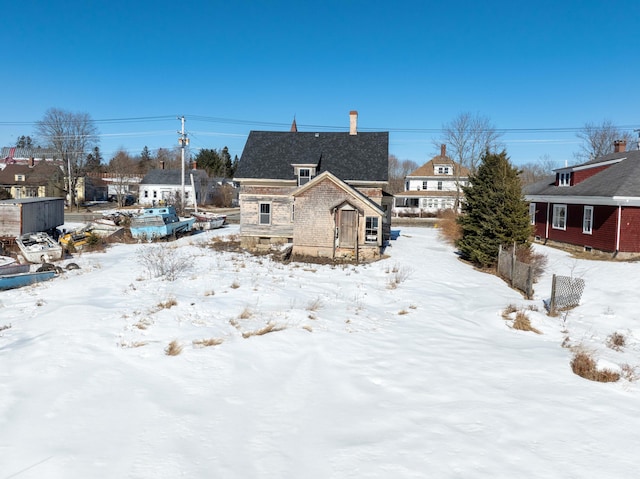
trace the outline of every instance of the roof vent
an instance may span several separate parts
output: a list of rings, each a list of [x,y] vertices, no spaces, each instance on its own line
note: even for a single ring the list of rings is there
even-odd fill
[[[320,136],[319,133],[315,133],[315,137],[318,138]]]

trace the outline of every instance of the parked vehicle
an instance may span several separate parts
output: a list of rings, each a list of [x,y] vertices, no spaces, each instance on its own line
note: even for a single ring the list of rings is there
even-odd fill
[[[159,239],[186,233],[192,231],[196,218],[182,218],[178,216],[174,206],[144,208],[141,214],[136,216],[132,217],[130,227],[132,237],[136,239],[148,240]]]
[[[24,259],[31,263],[38,263],[49,262],[61,259],[63,253],[62,246],[55,241],[47,233],[41,232],[22,235],[16,238],[16,243],[19,248]]]

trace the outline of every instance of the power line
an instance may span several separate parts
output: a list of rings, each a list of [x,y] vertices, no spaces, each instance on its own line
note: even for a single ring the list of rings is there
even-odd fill
[[[290,123],[251,120],[193,115],[188,115],[191,121],[198,121],[206,123],[217,123],[231,125],[245,125],[288,128]],[[584,130],[584,127],[536,127],[532,128],[491,128],[500,134],[517,133],[577,133]],[[175,120],[175,115],[164,115],[160,116],[129,117],[98,119],[92,121],[98,124],[123,124],[141,122],[154,122]],[[394,128],[386,127],[359,127],[359,131],[386,131],[398,133],[415,133],[436,134],[444,132],[444,128],[416,128],[398,127]],[[350,127],[342,125],[338,126],[333,125],[299,124],[302,128],[312,131],[319,130],[347,131]],[[21,126],[36,125],[38,121],[21,122],[15,121],[0,121],[0,126]],[[639,128],[639,124],[633,125],[619,125],[613,127],[621,130],[635,130]]]

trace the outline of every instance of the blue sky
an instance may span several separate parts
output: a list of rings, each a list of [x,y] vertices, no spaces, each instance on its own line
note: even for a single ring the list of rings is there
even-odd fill
[[[359,130],[390,131],[390,154],[422,164],[433,156],[442,125],[463,112],[480,113],[506,132],[502,139],[514,164],[534,162],[546,154],[561,167],[580,147],[575,131],[586,123],[608,120],[626,130],[640,129],[639,60],[640,35],[636,27],[640,14],[640,1],[489,1],[485,2],[377,1],[184,1],[26,1],[4,4],[2,63],[4,67],[0,125],[0,144],[11,147],[20,135],[32,135],[34,123],[51,107],[91,114],[101,134],[100,146],[107,161],[119,147],[137,155],[145,145],[152,149],[177,146],[178,116],[184,115],[192,149],[229,147],[231,154],[240,156],[249,130],[287,130],[295,116],[300,131],[347,130],[350,110],[359,111]]]

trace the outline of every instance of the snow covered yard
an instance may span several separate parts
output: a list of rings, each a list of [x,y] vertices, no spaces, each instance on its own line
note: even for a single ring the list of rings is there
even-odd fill
[[[82,268],[29,288],[0,292],[0,379],[0,478],[153,478],[198,477],[250,478],[597,477],[634,477],[637,469],[636,449],[640,433],[638,382],[595,383],[573,375],[570,366],[572,351],[561,344],[584,345],[609,367],[640,365],[637,291],[640,286],[640,264],[575,260],[563,252],[536,245],[550,258],[546,273],[536,286],[535,300],[527,301],[496,277],[478,272],[457,259],[452,248],[439,240],[436,229],[407,227],[387,251],[389,258],[366,266],[282,264],[263,257],[216,251],[206,246],[214,236],[237,233],[235,225],[164,244],[115,245],[103,253],[85,253],[72,259]],[[582,277],[587,284],[580,306],[564,317],[550,318],[544,313],[543,300],[549,297],[552,273]],[[151,277],[138,260],[151,248],[165,248],[189,265],[174,282]],[[501,314],[509,304],[524,309],[540,334],[513,330]],[[618,351],[607,346],[607,338],[616,331],[625,336],[625,346]],[[164,352],[172,341],[183,349],[172,357]]]

